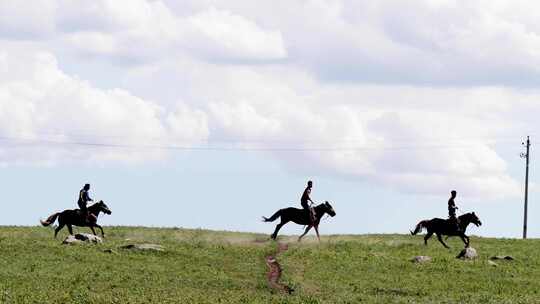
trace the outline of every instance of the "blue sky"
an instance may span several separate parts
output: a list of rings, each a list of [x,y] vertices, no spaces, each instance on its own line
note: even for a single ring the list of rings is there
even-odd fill
[[[460,211],[476,211],[485,224],[471,233],[489,236],[520,237],[522,227],[524,162],[519,156],[525,136],[532,135],[531,182],[529,236],[538,237],[536,198],[538,191],[534,153],[540,125],[536,116],[540,111],[540,25],[535,1],[417,1],[411,3],[388,1],[274,1],[255,4],[251,1],[128,1],[85,1],[41,0],[26,4],[9,0],[0,2],[0,177],[5,212],[0,215],[0,225],[31,225],[54,211],[74,207],[78,191],[86,181],[92,184],[92,197],[106,201],[114,213],[101,219],[106,225],[178,226],[246,231],[271,232],[274,225],[261,223],[259,217],[296,204],[308,178],[314,181],[313,199],[331,201],[339,215],[324,222],[324,233],[404,233],[422,218],[445,217],[449,190],[457,189]],[[289,226],[284,232],[299,233],[302,227]]]

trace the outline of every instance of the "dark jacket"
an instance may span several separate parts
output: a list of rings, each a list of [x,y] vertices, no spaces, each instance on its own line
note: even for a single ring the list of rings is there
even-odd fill
[[[84,189],[81,189],[79,195],[78,201],[77,203],[80,209],[85,212],[87,211],[87,202],[92,200],[89,196],[88,191]]]
[[[448,208],[449,218],[454,219],[456,218],[456,212],[457,208],[456,206],[453,198],[450,198],[448,202]]]
[[[313,202],[312,201],[310,197],[311,189],[310,187],[306,187],[306,188],[303,193],[301,199],[301,206],[305,209],[309,209],[309,205],[308,203],[309,201]]]

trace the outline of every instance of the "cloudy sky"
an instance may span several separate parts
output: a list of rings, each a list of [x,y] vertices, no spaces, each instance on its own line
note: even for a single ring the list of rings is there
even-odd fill
[[[287,205],[299,205],[299,197],[308,178],[314,180],[313,199],[331,201],[339,215],[323,223],[323,233],[404,233],[420,219],[445,216],[449,190],[457,189],[460,212],[476,211],[485,225],[471,230],[474,235],[520,237],[523,211],[524,161],[518,155],[524,151],[521,143],[528,134],[532,138],[529,236],[540,236],[534,149],[540,135],[540,8],[535,1],[451,1],[437,0],[393,1],[236,1],[98,0],[94,1],[42,0],[27,2],[4,0],[0,4],[0,176],[3,211],[0,224],[32,225],[54,211],[74,207],[78,191],[85,182],[93,184],[92,196],[107,201],[114,214],[101,220],[108,225],[148,225],[270,232],[274,225],[260,223],[259,218]],[[302,228],[290,226],[284,232],[297,234]]]

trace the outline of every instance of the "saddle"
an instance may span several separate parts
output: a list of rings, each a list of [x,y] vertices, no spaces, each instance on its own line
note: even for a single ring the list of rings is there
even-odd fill
[[[458,232],[462,230],[460,226],[459,225],[460,222],[458,218],[448,218],[450,219],[446,219],[446,223],[448,227],[452,230],[454,230],[458,231]]]
[[[83,222],[87,223],[91,223],[92,222],[91,220],[92,216],[89,212],[87,217],[85,217],[81,209],[74,209],[74,210],[77,215]]]

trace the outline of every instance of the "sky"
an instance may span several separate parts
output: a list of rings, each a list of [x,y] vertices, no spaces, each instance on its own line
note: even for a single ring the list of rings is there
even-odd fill
[[[291,1],[210,0],[182,1],[157,0],[33,1],[0,1],[0,192],[2,209],[0,225],[35,225],[53,212],[76,207],[77,193],[86,182],[92,184],[91,197],[106,201],[113,214],[99,218],[104,225],[120,225],[197,228],[272,233],[274,225],[259,221],[282,207],[296,206],[308,179],[314,182],[312,197],[316,202],[331,201],[338,215],[324,220],[320,230],[324,234],[407,233],[419,220],[446,216],[449,191],[457,190],[458,213],[475,211],[484,224],[470,229],[471,234],[495,237],[520,237],[522,232],[525,161],[520,156],[526,136],[531,136],[529,237],[540,237],[539,192],[534,149],[540,142],[540,5],[535,1],[448,1],[444,0],[380,1],[311,0]],[[303,228],[290,224],[282,232],[297,235]]]

